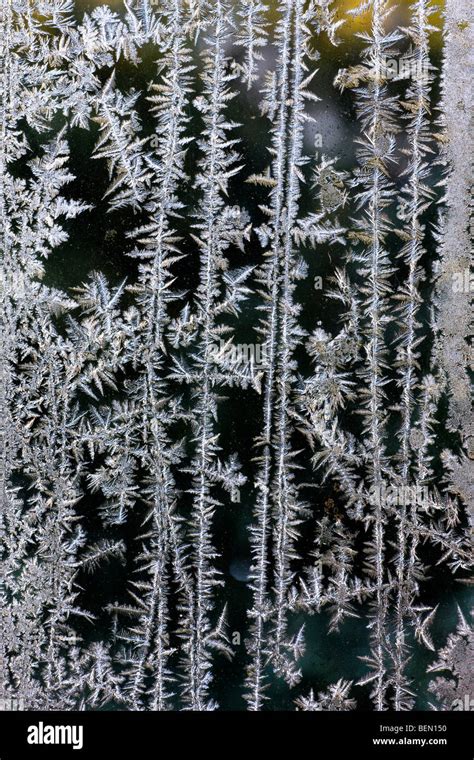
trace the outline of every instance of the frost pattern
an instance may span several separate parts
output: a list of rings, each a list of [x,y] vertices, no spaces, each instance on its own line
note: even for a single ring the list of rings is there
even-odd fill
[[[69,0],[0,0],[0,489],[0,699],[22,699],[27,709],[213,710],[219,708],[217,675],[224,659],[239,661],[240,706],[254,711],[273,707],[273,684],[285,685],[288,704],[299,710],[351,710],[369,698],[375,710],[447,709],[470,693],[471,632],[463,612],[444,649],[435,629],[439,608],[422,602],[431,569],[442,567],[452,582],[468,583],[471,564],[473,436],[469,380],[471,308],[469,226],[469,84],[464,60],[472,49],[472,23],[463,0],[448,0],[441,20],[444,50],[440,71],[431,61],[436,10],[428,0],[403,5],[408,23],[394,24],[395,6],[386,0],[367,0],[347,14],[331,0],[161,0],[131,0],[115,10],[104,4],[85,14]],[[97,206],[128,274],[122,279],[94,270],[73,286],[55,284],[53,263],[68,255]],[[306,632],[316,617],[334,642],[351,617],[362,619],[368,638],[363,660],[328,683],[309,682],[304,655],[317,644]],[[321,104],[342,100],[356,114],[355,159],[350,166],[308,138],[320,129]],[[235,611],[221,534],[234,531],[235,509],[243,513],[247,529],[246,609]],[[340,66],[328,91],[325,55],[337,56],[351,15],[363,24],[351,65]],[[433,652],[429,672],[450,671],[422,688],[411,676],[410,661],[420,646]],[[248,406],[257,423],[249,445],[230,434]],[[80,197],[81,160],[98,183],[93,202]],[[312,272],[324,270],[323,308]]]

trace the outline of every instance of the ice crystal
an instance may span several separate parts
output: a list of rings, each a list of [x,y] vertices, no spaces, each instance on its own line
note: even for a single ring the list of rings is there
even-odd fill
[[[255,711],[273,707],[275,680],[296,710],[353,710],[370,698],[375,709],[470,709],[472,636],[461,608],[457,630],[440,635],[441,598],[426,604],[441,572],[450,589],[465,589],[472,569],[473,439],[470,380],[471,283],[469,229],[469,84],[464,63],[473,43],[466,1],[447,0],[441,15],[429,0],[395,4],[386,0],[367,0],[348,13],[337,0],[131,0],[120,6],[96,5],[89,14],[69,0],[0,0],[0,698],[22,699],[27,709],[211,710],[227,706],[219,669],[239,682],[240,706]],[[365,631],[365,654],[325,680],[307,674],[307,656],[328,637],[336,648],[353,624]],[[428,690],[415,680],[408,662],[422,650],[433,653]],[[353,114],[349,149],[332,137],[337,112]],[[444,52],[437,67],[432,45],[441,34]],[[235,582],[246,583],[244,605],[235,602]],[[362,30],[353,38],[349,15],[357,15]],[[235,561],[234,543],[246,556]]]

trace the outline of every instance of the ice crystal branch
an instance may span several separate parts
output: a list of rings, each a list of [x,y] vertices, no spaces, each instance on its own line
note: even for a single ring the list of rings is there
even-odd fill
[[[452,709],[470,688],[463,663],[472,645],[466,613],[460,610],[458,630],[452,631],[437,573],[467,585],[472,571],[472,423],[469,382],[470,272],[468,229],[470,167],[464,156],[469,134],[466,58],[472,29],[464,0],[447,0],[441,19],[444,50],[438,71],[432,64],[437,37],[430,0],[412,0],[404,27],[387,0],[367,0],[356,9],[361,32],[344,31],[341,5],[324,0],[216,0],[134,0],[85,12],[69,0],[0,0],[0,699],[22,699],[28,709],[209,710],[234,706],[231,691],[223,695],[216,668],[232,674],[250,711],[274,706],[275,686],[297,710],[356,710],[360,694],[370,695],[376,710],[424,707],[423,683],[410,675],[409,658],[433,652],[430,672],[447,671],[429,684],[431,708]],[[304,652],[323,643],[308,624],[312,615],[336,647],[359,624],[367,632],[366,672],[353,689],[350,673],[336,672],[318,689],[292,693],[305,671]],[[242,606],[231,590],[243,580],[248,585]]]

